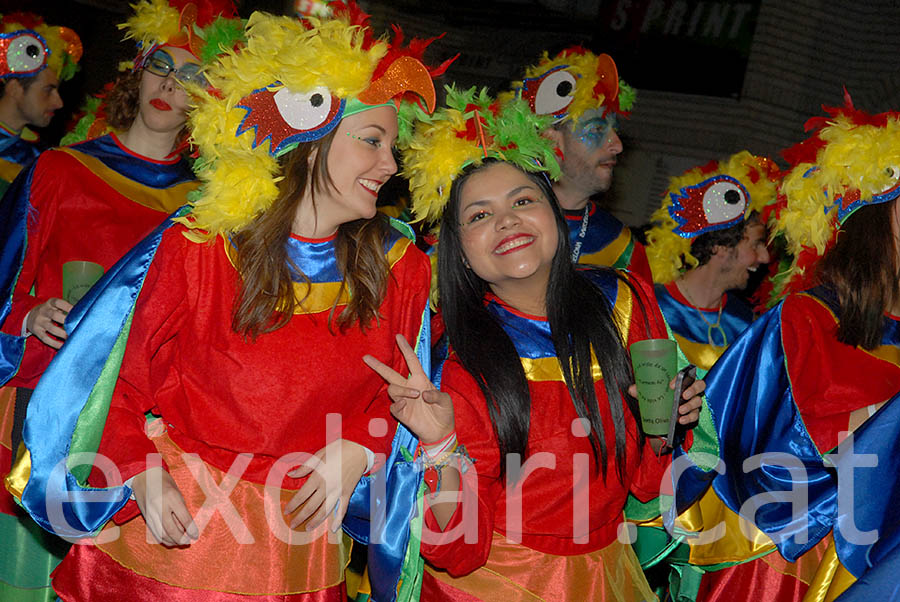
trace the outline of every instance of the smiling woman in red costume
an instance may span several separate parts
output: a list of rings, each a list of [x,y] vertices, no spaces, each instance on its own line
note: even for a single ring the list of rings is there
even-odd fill
[[[409,230],[376,213],[377,191],[398,169],[392,153],[399,129],[397,104],[407,94],[434,107],[433,73],[420,62],[427,43],[414,39],[407,48],[375,38],[359,8],[334,2],[334,18],[299,20],[254,12],[246,23],[246,43],[216,60],[207,68],[210,90],[199,90],[191,118],[192,136],[201,156],[195,165],[202,184],[189,209],[143,240],[73,313],[70,337],[35,391],[23,434],[28,454],[27,483],[17,488],[15,474],[6,480],[38,522],[60,534],[72,530],[54,519],[37,484],[54,478],[46,457],[70,453],[85,436],[99,442],[98,453],[112,462],[130,487],[116,489],[120,496],[80,530],[82,536],[102,528],[90,545],[75,545],[55,573],[54,587],[63,600],[116,600],[123,599],[282,602],[289,600],[345,602],[344,571],[349,551],[336,534],[355,486],[391,448],[387,386],[359,360],[366,351],[394,357],[397,370],[404,362],[394,343],[395,332],[416,340],[425,329],[430,262],[404,233]],[[94,320],[95,312],[115,300],[122,287],[132,292],[119,319]],[[88,372],[99,356],[112,363],[118,349],[124,349],[117,380]],[[90,383],[86,399],[55,378],[66,365]],[[115,349],[98,346],[92,328],[102,337],[109,323],[124,324]],[[42,439],[31,434],[64,424],[67,430]],[[77,404],[80,417],[72,423],[62,416]],[[73,504],[86,517],[97,504]],[[117,486],[102,480],[95,473],[89,484]],[[101,396],[106,407],[90,410]]]
[[[658,459],[637,428],[637,410],[627,344],[640,339],[667,336],[649,286],[606,268],[580,268],[571,262],[567,225],[544,172],[559,175],[550,141],[538,135],[543,119],[534,117],[524,102],[516,100],[498,110],[487,95],[449,91],[446,109],[418,128],[403,156],[416,212],[423,220],[441,218],[438,263],[441,308],[450,342],[450,353],[439,376],[440,391],[436,391],[408,351],[412,375],[409,380],[370,357],[366,361],[389,382],[394,414],[421,438],[426,486],[422,554],[428,562],[422,588],[422,600],[618,600],[632,602],[654,599],[630,546],[616,540],[629,490],[644,499],[656,497],[668,458]],[[699,381],[686,391],[680,421],[686,424],[698,418],[703,383]],[[459,458],[463,445],[473,464]],[[523,467],[538,462],[538,471]]]
[[[73,260],[92,261],[107,270],[127,251],[187,200],[186,194],[197,186],[189,165],[177,151],[187,117],[188,98],[180,81],[203,79],[197,72],[206,45],[200,36],[218,29],[210,26],[220,13],[235,17],[231,2],[220,2],[220,7],[200,15],[197,8],[172,7],[163,0],[141,1],[125,27],[142,45],[133,72],[123,77],[109,101],[110,120],[118,132],[73,146],[47,151],[17,177],[0,204],[0,240],[2,244],[0,276],[0,382],[8,385],[0,391],[0,467],[8,468],[18,446],[28,398],[45,369],[67,337],[62,325],[73,305],[63,299],[62,265]],[[29,528],[5,490],[0,495],[0,511],[13,517],[8,535],[16,542],[5,549],[31,559],[17,566],[44,566],[44,584],[29,578],[30,587],[43,586],[48,592],[46,576],[59,559],[42,551],[34,536],[24,535]],[[47,50],[52,58],[62,50],[55,45]],[[7,522],[7,516],[0,516],[0,531]]]

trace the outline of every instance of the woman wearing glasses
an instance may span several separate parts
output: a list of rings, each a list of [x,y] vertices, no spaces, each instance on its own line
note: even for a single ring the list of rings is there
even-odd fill
[[[120,78],[107,103],[108,120],[115,132],[76,145],[44,152],[28,169],[22,171],[0,203],[0,295],[0,384],[9,383],[0,393],[0,464],[6,473],[18,449],[25,410],[33,388],[66,338],[63,324],[74,300],[63,298],[63,264],[81,259],[101,265],[105,271],[185,201],[187,193],[197,187],[189,163],[177,152],[184,138],[188,98],[179,80],[197,80],[202,42],[192,26],[166,38],[155,32],[177,30],[181,14],[163,2],[141,2],[126,25],[130,36],[139,41],[141,49],[132,72]],[[14,519],[0,521],[0,540],[11,542],[16,558],[12,566],[29,566],[33,589],[55,600],[48,577],[64,555],[68,544],[45,534],[19,512],[6,490],[0,487],[0,509]],[[195,24],[200,31],[223,30],[224,17],[236,16],[230,1],[220,10]]]
[[[21,265],[21,273],[4,279],[4,299],[13,298],[8,316],[0,315],[3,333],[24,338],[11,358],[4,347],[5,368],[0,368],[0,382],[32,389],[67,335],[62,325],[74,299],[63,299],[63,264],[80,259],[101,265],[105,271],[172,212],[186,202],[186,194],[197,186],[189,164],[180,153],[185,142],[188,96],[182,84],[187,82],[203,85],[200,56],[206,43],[197,32],[225,31],[224,24],[237,15],[230,1],[219,3],[219,11],[161,40],[159,24],[170,22],[173,31],[184,19],[178,10],[160,2],[137,4],[135,15],[125,24],[129,36],[138,40],[140,50],[133,70],[119,79],[109,96],[106,115],[113,132],[76,145],[46,151],[15,183],[3,201],[4,212],[14,216],[10,225],[19,235],[9,234],[3,253],[10,266]]]

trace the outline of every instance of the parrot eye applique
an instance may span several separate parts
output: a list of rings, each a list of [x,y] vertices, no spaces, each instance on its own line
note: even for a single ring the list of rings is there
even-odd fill
[[[832,207],[837,206],[838,210],[838,222],[841,223],[857,209],[865,205],[889,202],[900,196],[900,167],[894,166],[887,166],[884,171],[888,181],[877,194],[873,194],[870,199],[861,199],[860,189],[853,189],[840,196],[835,195],[835,204],[825,208],[826,214]]]
[[[317,87],[307,92],[294,92],[276,83],[258,90],[243,98],[237,106],[248,111],[235,133],[239,135],[255,127],[254,149],[266,140],[270,139],[270,153],[277,157],[300,143],[319,139],[329,133],[339,123],[345,107],[345,101],[331,94],[326,87]]]
[[[707,220],[711,224],[715,224],[732,221],[735,217],[742,216],[747,204],[745,191],[739,183],[727,181],[720,181],[712,184],[703,194],[703,207]]]
[[[556,117],[563,117],[566,110],[574,98],[573,94],[576,86],[576,76],[567,70],[567,66],[561,66],[538,77],[524,80],[521,95],[523,99],[527,101],[534,112],[539,115],[552,115]]]
[[[717,175],[695,185],[682,188],[678,193],[671,193],[672,203],[669,209],[670,215],[680,225],[673,231],[684,238],[692,238],[709,231],[726,228],[743,220],[749,201],[749,194],[741,183],[735,178],[725,175]]]
[[[896,191],[900,186],[900,167],[894,166],[889,166],[884,170],[889,179],[889,183],[885,186],[879,194],[879,196]]]
[[[0,63],[6,63],[6,69],[0,69],[9,73],[7,75],[27,75],[38,72],[45,64],[48,51],[42,39],[31,31],[19,31],[14,33],[0,35],[0,48],[2,52]]]
[[[282,118],[288,125],[297,130],[310,130],[321,125],[325,122],[332,110],[332,96],[326,87],[318,87],[310,92],[303,93],[293,92],[284,87],[272,96]]]

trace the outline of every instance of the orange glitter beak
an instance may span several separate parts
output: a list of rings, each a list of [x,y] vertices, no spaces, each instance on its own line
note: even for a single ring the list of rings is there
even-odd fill
[[[598,69],[597,67],[598,82],[594,90],[595,96],[602,91],[606,97],[605,102],[614,102],[618,95],[619,87],[619,79],[616,66],[614,60],[607,54],[602,54],[598,56]]]
[[[401,96],[405,93],[410,92],[416,93],[422,98],[429,113],[434,110],[436,102],[436,95],[432,78],[425,66],[418,60],[409,56],[401,56],[390,65],[380,78],[372,82],[368,88],[357,96],[358,100],[369,105],[384,104],[393,98]]]
[[[65,51],[70,57],[73,63],[78,63],[84,51],[79,37],[76,32],[69,28],[65,27],[58,27],[58,33],[60,38],[66,44]]]

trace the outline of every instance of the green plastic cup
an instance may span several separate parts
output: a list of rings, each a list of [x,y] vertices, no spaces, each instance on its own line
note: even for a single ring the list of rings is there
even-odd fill
[[[74,306],[88,291],[104,274],[104,267],[94,262],[77,260],[64,263],[62,268],[63,276],[63,298]]]
[[[643,431],[646,435],[663,436],[668,434],[674,396],[669,384],[677,373],[677,350],[676,343],[669,339],[648,339],[633,343],[630,348],[636,383]]]

